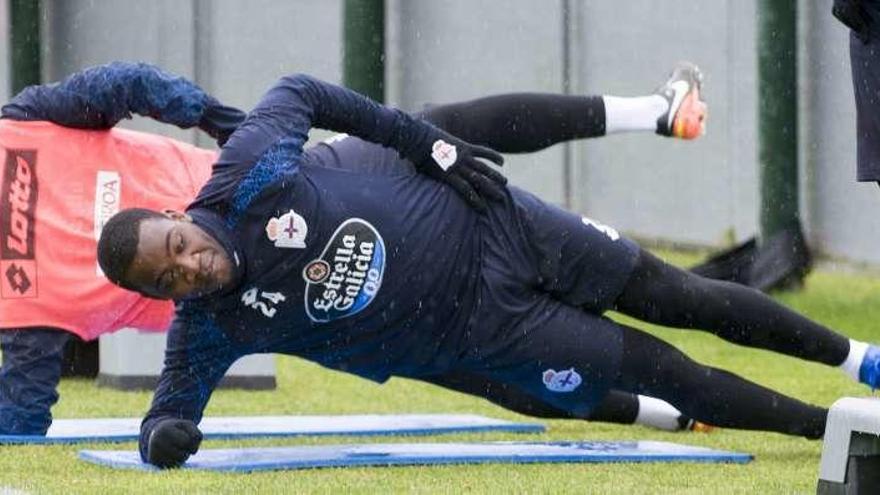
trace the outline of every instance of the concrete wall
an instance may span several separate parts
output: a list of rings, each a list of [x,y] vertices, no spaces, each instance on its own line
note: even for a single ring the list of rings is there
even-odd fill
[[[342,0],[299,0],[292,2],[261,0],[244,2],[237,0],[195,0],[196,60],[196,79],[200,85],[226,103],[247,110],[253,107],[263,93],[281,76],[296,72],[304,72],[335,83],[341,82],[342,30]]]
[[[692,59],[704,69],[710,112],[708,135],[696,143],[684,143],[647,134],[613,136],[508,159],[507,172],[513,183],[523,185],[555,203],[564,204],[640,236],[715,245],[752,236],[757,228],[756,0],[711,0],[551,1],[387,0],[387,95],[389,102],[413,111],[428,103],[443,103],[506,91],[539,91],[637,95],[652,92],[677,59]],[[261,0],[242,2],[234,0],[142,1],[45,0],[45,75],[54,80],[84,66],[119,58],[151,61],[192,78],[227,102],[247,109],[280,74],[302,70],[332,81],[341,80],[341,0]],[[800,0],[800,118],[803,215],[813,247],[839,257],[880,263],[880,221],[871,212],[879,199],[876,185],[855,184],[855,130],[846,30],[830,16],[830,0]],[[167,133],[210,146],[210,139],[143,121],[133,127]]]
[[[0,0],[0,102],[6,103],[10,95],[10,78],[11,64],[9,48],[9,7],[8,0]]]
[[[708,0],[703,2],[634,0],[626,2],[577,2],[576,25],[579,30],[573,44],[575,88],[581,93],[599,93],[625,96],[647,94],[662,82],[677,60],[689,60],[698,64],[706,74],[704,95],[710,106],[707,136],[695,142],[682,142],[648,134],[617,135],[578,143],[575,165],[577,200],[576,207],[623,230],[643,236],[706,244],[719,244],[732,233],[740,240],[753,234],[756,227],[756,171],[755,6],[753,1]]]
[[[225,103],[249,110],[269,86],[282,75],[293,72],[307,72],[334,82],[341,80],[341,0],[300,0],[293,2],[262,0],[243,2],[232,0],[175,0],[95,2],[91,0],[46,0],[45,5],[44,72],[47,80],[59,79],[81,68],[114,60],[137,60],[150,62],[194,80]],[[207,146],[212,146],[211,139],[193,131],[181,131],[143,118],[125,126],[161,133]]]
[[[572,92],[586,94],[643,95],[653,91],[677,60],[696,60],[708,74],[706,97],[713,103],[709,137],[696,143],[681,143],[649,134],[617,136],[577,144],[568,174],[563,147],[509,160],[508,171],[513,183],[523,185],[556,203],[566,204],[566,188],[571,188],[570,206],[642,236],[670,238],[679,241],[719,244],[732,233],[739,239],[753,235],[756,223],[755,87],[754,2],[716,0],[696,3],[680,0],[659,3],[648,0],[625,2],[543,2],[539,14],[531,0],[505,2],[503,12],[495,4],[453,0],[417,2],[391,1],[388,22],[389,35],[388,78],[390,102],[412,110],[427,102],[446,102],[499,92],[522,90],[560,92],[565,89],[564,73],[568,64]],[[564,5],[571,7],[570,56],[564,56]],[[692,187],[679,187],[685,181]]]
[[[157,64],[168,70],[190,78],[194,77],[194,53],[193,6],[191,2],[181,2],[172,0],[95,2],[91,0],[47,0],[43,2],[44,11],[43,42],[43,77],[48,81],[60,79],[82,68],[115,60],[143,61]],[[143,118],[123,125],[134,129],[160,133],[191,142],[194,138],[194,131],[184,131]]]
[[[560,92],[563,88],[562,41],[562,2],[540,2],[540,13],[536,12],[536,3],[531,0],[506,0],[501,10],[498,3],[463,0],[438,0],[428,1],[388,0],[387,94],[389,103],[411,110],[417,110],[427,103],[448,103],[501,92],[522,91]],[[509,157],[504,168],[513,183],[525,186],[549,200],[560,204],[564,203],[564,177],[562,148],[558,147],[535,154]]]

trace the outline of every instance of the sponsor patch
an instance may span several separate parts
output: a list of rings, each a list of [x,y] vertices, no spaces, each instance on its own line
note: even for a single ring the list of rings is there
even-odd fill
[[[35,212],[37,203],[38,187],[36,172],[36,152],[32,150],[7,150],[0,193],[3,205],[0,211],[0,258],[7,260],[31,260],[35,258],[34,249]]]
[[[38,183],[36,173],[37,155],[35,150],[16,150],[8,149],[0,176],[0,241],[0,297],[7,299],[30,298],[37,297],[37,267],[35,259],[35,214],[38,196]]]
[[[121,178],[117,171],[97,171],[96,181],[94,211],[94,237],[96,241],[99,240],[103,227],[109,219],[119,211],[121,200]]]
[[[305,240],[308,230],[307,225],[304,218],[291,209],[286,213],[278,217],[273,217],[267,222],[266,229],[266,234],[270,241],[273,241],[276,247],[285,248],[297,248],[301,249],[306,247]]]
[[[442,140],[436,140],[432,146],[432,157],[439,166],[445,171],[457,161],[457,151],[456,147]]]
[[[0,263],[0,296],[4,299],[10,299],[33,298],[38,296],[37,290],[36,263],[32,260],[17,260],[13,261],[3,260]]]
[[[559,372],[552,369],[545,370],[542,375],[542,380],[546,387],[551,391],[561,393],[567,393],[576,389],[582,382],[581,376],[573,367]]]
[[[351,218],[342,223],[330,239],[319,258],[308,263],[303,270],[303,276],[306,282],[305,297],[306,313],[313,322],[327,322],[353,315],[361,311],[371,303],[380,289],[384,272],[386,252],[383,239],[375,228],[363,219]]]
[[[107,221],[120,210],[121,198],[121,178],[118,172],[101,170],[97,172],[96,181],[94,207],[94,220],[93,229],[94,237],[96,241],[100,240],[100,236],[103,228]],[[100,277],[105,276],[96,262],[96,274]]]

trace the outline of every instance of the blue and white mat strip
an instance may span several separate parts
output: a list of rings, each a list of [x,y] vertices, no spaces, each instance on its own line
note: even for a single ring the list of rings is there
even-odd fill
[[[221,417],[208,417],[203,419],[199,426],[205,437],[211,439],[233,439],[244,438],[342,435],[362,436],[379,435],[424,435],[496,431],[522,433],[541,433],[546,429],[540,424],[514,422],[470,414],[422,414],[384,415],[367,415]],[[0,444],[54,444],[100,442],[120,442],[138,440],[141,418],[105,418],[101,419],[56,419],[45,436],[0,435]]]
[[[506,463],[607,463],[634,462],[748,463],[752,455],[663,442],[637,441],[633,442],[521,442],[365,444],[229,449],[202,449],[184,465],[184,469],[240,472],[337,467]],[[153,466],[142,463],[137,452],[82,450],[78,457],[88,462],[124,469],[155,470]]]

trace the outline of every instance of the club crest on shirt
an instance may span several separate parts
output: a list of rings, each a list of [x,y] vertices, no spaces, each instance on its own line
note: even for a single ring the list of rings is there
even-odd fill
[[[380,289],[384,272],[386,253],[383,239],[376,229],[366,221],[358,218],[350,218],[342,223],[331,237],[319,258],[308,262],[303,270],[303,277],[306,281],[305,300],[306,313],[312,321],[322,323],[353,315],[361,311],[371,303]]]
[[[558,372],[552,369],[548,369],[542,373],[542,380],[546,387],[550,391],[562,393],[572,392],[582,383],[582,379],[579,373],[572,367],[567,370],[559,371]]]
[[[455,146],[442,140],[436,140],[432,146],[432,157],[439,166],[445,171],[457,161],[457,150]]]
[[[320,258],[312,261],[305,266],[303,273],[303,275],[307,282],[318,284],[322,282],[326,279],[330,272],[330,264]]]
[[[308,231],[308,227],[303,217],[291,209],[286,213],[277,217],[273,217],[267,222],[266,229],[266,233],[269,240],[274,242],[275,246],[281,248],[297,248],[301,249],[306,247],[305,240]]]

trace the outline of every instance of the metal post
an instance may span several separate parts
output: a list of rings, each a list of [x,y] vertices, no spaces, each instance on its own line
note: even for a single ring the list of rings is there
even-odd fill
[[[385,11],[384,0],[345,0],[344,7],[343,77],[344,85],[373,99],[380,102],[384,101],[384,15]]]
[[[40,22],[40,0],[10,0],[11,81],[12,94],[16,94],[27,86],[41,83]]]
[[[572,94],[573,66],[572,45],[573,41],[574,19],[572,0],[562,0],[562,24],[561,28],[562,36],[562,92],[567,95]],[[563,192],[564,204],[567,209],[574,211],[579,205],[575,204],[574,182],[575,176],[573,158],[574,152],[572,143],[567,142],[562,145],[563,160]]]
[[[802,232],[799,214],[797,133],[797,82],[796,47],[797,0],[758,0],[758,100],[760,187],[759,233],[757,237],[715,256],[691,270],[703,276],[733,281],[766,291],[777,289],[801,288],[804,278],[811,268],[811,256]]]
[[[759,241],[764,241],[785,230],[799,227],[797,130],[796,5],[797,0],[760,0],[758,4],[758,73],[759,113],[760,213],[760,230]]]

